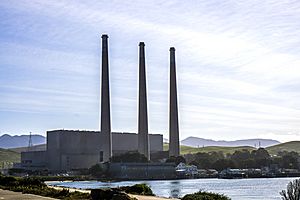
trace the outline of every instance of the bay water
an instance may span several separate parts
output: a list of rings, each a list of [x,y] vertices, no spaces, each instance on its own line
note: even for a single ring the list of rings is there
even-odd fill
[[[82,189],[107,188],[125,186],[130,186],[139,183],[145,183],[150,186],[156,196],[167,197],[171,197],[178,198],[182,197],[186,194],[190,194],[196,192],[200,190],[211,192],[221,193],[229,197],[233,200],[281,200],[279,192],[286,189],[288,183],[297,178],[256,178],[254,179],[201,179],[167,180],[156,180],[134,181],[107,182],[91,181],[58,182],[50,182],[46,183],[49,185],[73,188]]]

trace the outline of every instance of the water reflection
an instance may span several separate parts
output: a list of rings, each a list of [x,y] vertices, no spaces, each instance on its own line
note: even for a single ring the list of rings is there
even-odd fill
[[[178,198],[181,196],[179,196],[181,193],[180,186],[180,182],[178,181],[174,181],[170,182],[170,188],[169,186],[170,190],[170,197],[174,198]]]
[[[153,191],[157,196],[166,197],[180,198],[187,194],[190,194],[199,191],[199,189],[206,191],[219,193],[224,194],[229,197],[233,200],[266,200],[264,199],[273,200],[279,200],[280,196],[279,192],[285,188],[289,181],[290,181],[296,178],[278,178],[266,179],[263,178],[259,179],[235,179],[231,180],[225,179],[200,179],[178,180],[171,180],[149,181],[130,181],[112,182],[108,183],[95,181],[85,181],[63,182],[52,182],[47,184],[75,188],[95,188],[116,187],[133,185],[139,183],[145,183],[149,185]]]

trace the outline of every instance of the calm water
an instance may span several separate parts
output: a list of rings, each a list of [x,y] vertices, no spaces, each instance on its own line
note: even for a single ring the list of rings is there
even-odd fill
[[[233,200],[264,200],[281,199],[279,192],[286,188],[287,183],[296,178],[271,178],[267,179],[235,179],[231,180],[225,179],[199,179],[177,180],[144,181],[132,181],[112,182],[108,183],[104,182],[90,181],[64,182],[52,182],[47,184],[51,185],[62,186],[66,187],[86,189],[97,188],[113,187],[124,186],[128,186],[133,185],[139,183],[145,183],[149,185],[153,191],[157,196],[166,197],[181,197],[187,194],[196,192],[202,190],[220,193],[224,194],[229,197]]]

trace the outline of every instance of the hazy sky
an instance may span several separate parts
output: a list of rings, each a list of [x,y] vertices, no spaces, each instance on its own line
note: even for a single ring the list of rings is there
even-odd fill
[[[109,34],[109,48],[111,95],[112,131],[137,132],[137,92],[138,46],[139,41],[144,41],[146,45],[146,57],[148,97],[149,131],[153,133],[161,133],[168,138],[168,87],[169,47],[174,46],[176,50],[179,101],[180,135],[181,139],[192,136],[214,139],[234,140],[244,138],[270,138],[282,141],[300,140],[300,1],[271,0],[225,1],[221,0],[169,1],[107,1],[91,0],[87,1],[48,0],[10,0],[0,2],[0,133],[22,134],[31,132],[45,135],[46,130],[57,129],[74,129],[99,130],[100,46],[101,33]]]

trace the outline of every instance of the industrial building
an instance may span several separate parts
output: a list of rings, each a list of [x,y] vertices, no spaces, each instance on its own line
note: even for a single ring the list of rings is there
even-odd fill
[[[47,131],[47,142],[45,151],[36,151],[22,152],[21,157],[21,163],[24,168],[37,169],[48,169],[52,171],[57,171],[72,170],[88,168],[98,163],[104,162],[104,154],[107,150],[103,144],[107,142],[101,133],[96,131],[86,131],[64,130]],[[116,133],[118,132],[112,134],[112,151],[113,155],[119,155],[131,151],[138,151],[138,135],[134,133]],[[163,136],[160,134],[149,134],[150,150],[153,153],[163,151]]]
[[[111,128],[109,78],[108,43],[108,35],[102,35],[102,62],[101,85],[101,126],[100,131],[59,130],[47,131],[47,143],[45,151],[34,151],[22,152],[21,157],[21,167],[29,169],[47,169],[51,171],[62,171],[88,168],[98,163],[109,162],[112,156],[121,154],[132,151],[137,151],[145,156],[149,161],[151,153],[159,152],[163,152],[163,136],[160,134],[148,134],[148,127],[147,100],[146,81],[145,58],[145,46],[144,42],[139,42],[139,84],[138,107],[138,133],[112,133]],[[169,127],[170,147],[169,156],[179,156],[179,134],[178,111],[175,60],[175,47],[170,47],[170,88]]]

